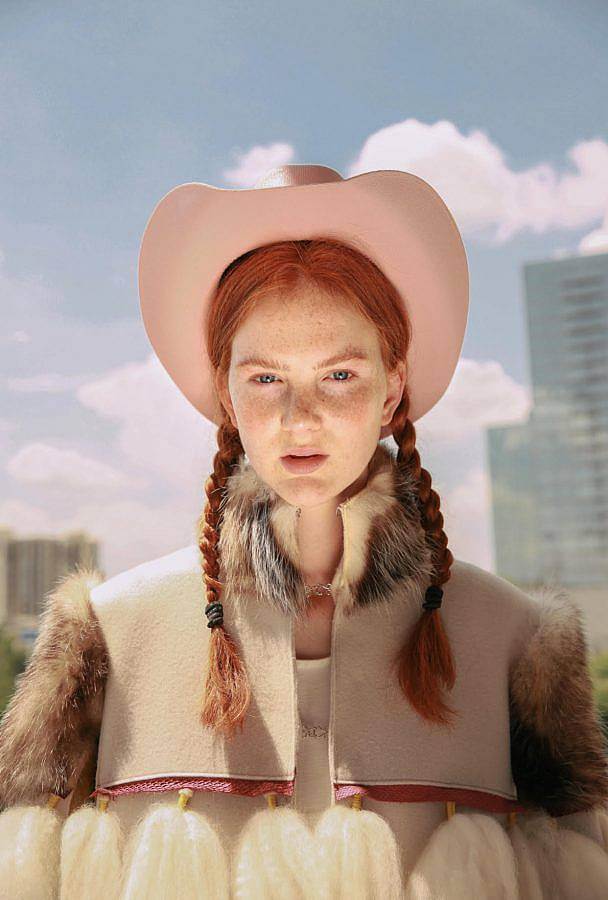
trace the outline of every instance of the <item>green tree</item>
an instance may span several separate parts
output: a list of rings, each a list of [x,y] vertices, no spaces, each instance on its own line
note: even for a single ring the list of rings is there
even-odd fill
[[[15,679],[25,668],[27,661],[27,652],[16,646],[14,642],[0,625],[0,717],[6,708],[15,688]]]
[[[603,652],[595,655],[591,660],[591,672],[593,681],[595,698],[599,710],[602,726],[608,741],[608,652]]]

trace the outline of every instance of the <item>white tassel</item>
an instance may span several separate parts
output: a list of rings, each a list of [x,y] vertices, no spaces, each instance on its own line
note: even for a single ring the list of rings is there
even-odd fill
[[[514,850],[503,826],[491,815],[480,813],[451,813],[449,818],[438,826],[429,839],[407,880],[405,900],[435,900],[442,897],[451,900],[517,900],[519,894]]]
[[[605,900],[608,895],[608,854],[595,840],[566,827],[560,827],[560,849],[557,866],[558,872],[558,882],[562,897],[584,897],[590,900]]]
[[[515,855],[520,897],[524,900],[544,900],[544,896],[540,876],[534,860],[534,854],[524,830],[519,825],[516,818],[517,813],[510,813],[510,824],[507,832],[511,841]]]
[[[59,888],[60,840],[63,817],[54,809],[61,797],[51,794],[45,806],[17,804],[0,812],[0,899],[5,900],[56,900]]]
[[[244,826],[235,854],[233,887],[235,900],[304,900],[304,898],[319,897],[323,885],[313,833],[302,817],[294,808],[286,806],[277,807],[275,794],[267,794],[268,808],[254,813]]]
[[[125,850],[125,868],[121,900],[165,900],[169,897],[178,897],[182,900],[229,900],[228,860],[217,833],[208,820],[198,812],[186,809],[187,802],[193,795],[193,791],[182,787],[177,805],[168,805],[162,802],[153,803],[141,819],[127,843]]]
[[[361,794],[355,794],[350,807],[337,803],[325,810],[318,821],[315,830],[315,837],[325,884],[324,895],[332,900],[343,898],[351,900],[403,900],[403,881],[401,855],[394,833],[386,820],[373,811],[361,809]]]
[[[555,864],[558,853],[558,839],[557,828],[555,820],[539,811],[538,815],[529,815],[519,816],[519,826],[528,843],[528,847],[533,858],[535,866],[538,872],[544,895],[549,896],[560,897],[559,880]]]
[[[98,808],[91,804],[85,804],[69,815],[64,823],[61,836],[60,887],[60,900],[74,900],[81,897],[90,900],[118,900],[120,889],[123,836],[119,818],[114,812],[107,809],[109,798],[101,795]]]
[[[585,898],[585,900],[604,900],[608,895],[608,854],[596,841],[565,826],[559,826],[556,819],[541,812],[539,815],[528,817],[522,821],[522,827],[535,856],[535,862],[540,873],[541,883],[546,896]]]

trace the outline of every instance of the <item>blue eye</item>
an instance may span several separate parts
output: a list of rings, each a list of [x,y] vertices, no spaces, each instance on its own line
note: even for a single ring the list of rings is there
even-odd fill
[[[337,372],[341,372],[347,374],[347,375],[351,375],[354,374],[347,370],[336,370]],[[351,379],[338,379],[341,381],[346,381]],[[334,374],[335,374],[335,372],[331,373]]]
[[[336,370],[330,374],[334,375],[334,374],[338,373],[344,373],[352,377],[349,378],[337,379],[331,379],[340,382],[347,382],[351,380],[355,377],[353,373],[349,370]],[[257,380],[260,378],[275,378],[277,377],[269,373],[265,373],[258,376],[254,376],[251,380],[258,384],[269,384],[274,382],[262,382]]]

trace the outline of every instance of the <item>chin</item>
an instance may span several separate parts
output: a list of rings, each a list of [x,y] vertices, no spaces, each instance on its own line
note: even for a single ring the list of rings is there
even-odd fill
[[[291,475],[287,472],[287,477],[283,478],[279,490],[275,488],[276,492],[287,502],[296,506],[315,506],[328,501],[338,494],[338,491],[327,490],[327,485],[325,481],[313,473],[306,475]]]

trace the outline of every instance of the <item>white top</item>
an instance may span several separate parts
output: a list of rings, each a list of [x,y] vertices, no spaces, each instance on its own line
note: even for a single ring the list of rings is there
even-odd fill
[[[321,812],[332,804],[332,790],[329,765],[328,731],[330,707],[330,655],[319,659],[296,659],[298,706],[300,722],[300,733],[296,764],[296,773],[294,789],[294,805],[313,828]]]

